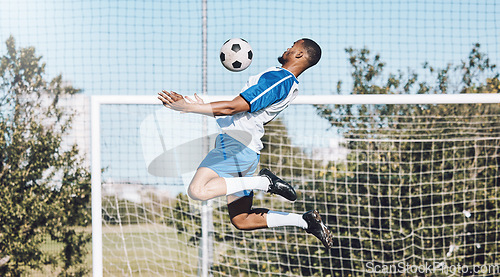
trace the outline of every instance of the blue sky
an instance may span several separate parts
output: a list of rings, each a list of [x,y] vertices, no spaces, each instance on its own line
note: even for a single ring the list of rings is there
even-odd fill
[[[349,47],[360,48],[365,47],[381,55],[381,59],[387,63],[387,72],[417,70],[426,61],[434,66],[442,67],[449,63],[455,64],[466,58],[474,43],[480,43],[482,51],[487,53],[493,63],[498,64],[500,51],[499,31],[500,5],[493,1],[470,1],[426,0],[404,1],[391,0],[375,1],[274,1],[270,0],[244,1],[208,1],[208,95],[237,95],[248,77],[277,64],[276,58],[296,40],[306,36],[315,40],[323,47],[323,58],[319,64],[299,77],[302,95],[329,94],[335,91],[337,82],[343,80],[343,93],[349,93],[350,68],[344,48]],[[49,78],[59,74],[89,95],[153,95],[162,89],[174,90],[186,94],[201,93],[202,21],[201,1],[186,0],[172,1],[148,0],[144,1],[92,0],[0,0],[0,53],[5,51],[4,43],[10,34],[15,37],[18,47],[34,46],[46,65]],[[254,50],[254,61],[248,69],[239,73],[233,73],[224,69],[218,60],[219,50],[223,42],[232,37],[242,37],[249,41]],[[291,132],[304,133],[304,127],[325,130],[325,124],[319,120],[312,122],[291,116]],[[128,127],[137,129],[143,119],[155,109],[148,112],[133,112],[134,123]],[[119,171],[118,175],[132,174],[129,167]],[[125,148],[138,141],[129,141],[120,146]],[[315,114],[311,109],[300,113]],[[140,180],[142,172],[133,175]],[[132,162],[130,168],[138,168]]]
[[[465,58],[474,43],[479,42],[494,61],[498,61],[498,20],[500,7],[493,1],[208,1],[208,36],[209,92],[216,95],[236,93],[249,76],[276,64],[275,58],[300,37],[311,37],[323,45],[324,55],[320,65],[301,77],[303,94],[327,94],[333,91],[338,80],[348,81],[350,70],[344,48],[352,46],[356,48],[367,47],[375,53],[380,53],[391,72],[419,67],[425,60],[438,67]],[[84,89],[86,94],[115,94],[146,95],[164,88],[193,93],[201,90],[201,1],[130,1],[0,0],[0,39],[3,43],[11,33],[16,39],[19,46],[34,46],[47,64],[47,72],[51,75],[61,73],[76,86]],[[232,37],[243,37],[251,43],[255,51],[255,58],[251,67],[242,73],[231,73],[222,68],[218,60],[218,51],[223,42]]]

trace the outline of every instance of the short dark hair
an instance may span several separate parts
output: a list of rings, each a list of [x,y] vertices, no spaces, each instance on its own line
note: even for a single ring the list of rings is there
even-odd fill
[[[321,49],[319,45],[314,41],[310,39],[306,38],[304,38],[300,40],[304,41],[303,42],[303,47],[306,52],[308,57],[309,67],[313,66],[318,63],[321,57]]]

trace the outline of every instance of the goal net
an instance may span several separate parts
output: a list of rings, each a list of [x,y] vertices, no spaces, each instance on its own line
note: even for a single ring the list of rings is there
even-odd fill
[[[473,273],[484,277],[499,272],[500,248],[500,104],[498,94],[462,95],[425,95],[362,97],[302,96],[267,126],[259,167],[269,168],[296,188],[299,198],[293,203],[265,193],[255,193],[253,206],[298,213],[317,208],[335,236],[333,249],[326,251],[317,239],[298,228],[286,227],[245,232],[231,226],[224,197],[204,202],[190,200],[185,193],[185,188],[204,154],[212,147],[217,128],[213,118],[172,112],[159,105],[156,99],[149,97],[115,97],[94,96],[92,100],[93,160],[93,192],[94,218],[101,218],[94,222],[94,266],[101,266],[105,276],[389,276],[422,274],[440,276]]]

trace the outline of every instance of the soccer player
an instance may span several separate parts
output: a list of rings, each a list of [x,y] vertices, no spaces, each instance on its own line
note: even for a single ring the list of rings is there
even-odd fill
[[[263,147],[261,139],[264,134],[264,125],[274,119],[298,94],[298,76],[306,70],[319,62],[321,55],[321,50],[318,44],[310,39],[305,38],[297,41],[278,58],[281,67],[273,67],[255,76],[251,77],[239,95],[231,101],[221,101],[206,103],[195,93],[195,100],[172,91],[162,91],[158,97],[167,108],[185,113],[195,113],[214,116],[223,133],[217,136],[215,148],[209,152],[198,168],[188,188],[188,195],[195,200],[207,200],[222,196],[227,196],[228,210],[232,224],[240,230],[250,230],[283,226],[297,226],[316,236],[328,250],[333,246],[332,233],[322,221],[318,211],[312,210],[301,215],[292,213],[281,212],[260,208],[252,208],[253,190],[259,190],[279,195],[294,202],[297,198],[294,188],[267,169],[262,169],[257,176],[253,176],[259,161],[260,151]]]

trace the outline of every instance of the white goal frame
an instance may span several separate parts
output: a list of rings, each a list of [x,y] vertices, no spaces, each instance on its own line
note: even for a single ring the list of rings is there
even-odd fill
[[[160,105],[159,100],[154,96],[150,96],[138,95],[134,96],[112,95],[103,95],[101,96],[91,96],[91,153],[92,221],[92,269],[94,277],[99,277],[103,275],[102,221],[101,178],[101,140],[100,119],[101,105],[110,104],[131,104],[154,105]],[[299,95],[291,104],[295,105],[328,104],[467,104],[476,104],[481,103],[488,104],[500,103],[500,94],[479,93],[481,94],[447,94],[391,95]],[[230,100],[235,96],[211,96],[210,101]],[[202,273],[207,273],[208,269],[202,269]],[[202,253],[209,252],[202,249]]]

